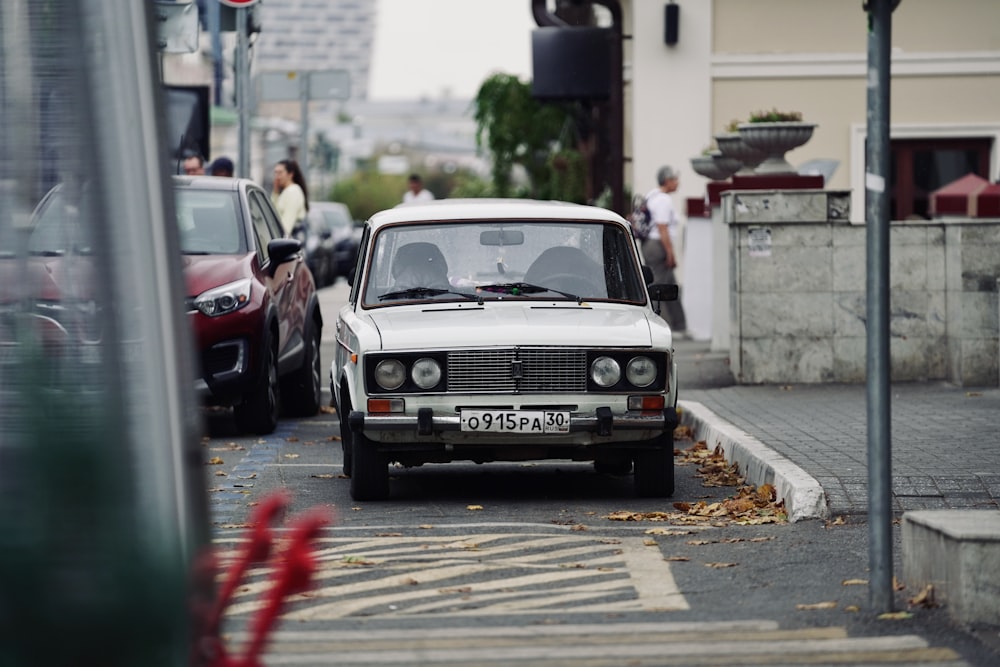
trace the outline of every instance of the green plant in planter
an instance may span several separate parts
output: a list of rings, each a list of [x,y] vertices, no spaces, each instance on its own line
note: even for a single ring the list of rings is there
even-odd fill
[[[732,119],[725,127],[723,132],[730,133],[737,133],[739,124],[743,122],[737,119]]]
[[[751,112],[749,119],[749,123],[786,122],[802,122],[802,112],[784,112],[774,108],[770,110]]]

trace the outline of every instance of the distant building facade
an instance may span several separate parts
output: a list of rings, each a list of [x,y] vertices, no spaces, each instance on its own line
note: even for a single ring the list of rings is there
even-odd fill
[[[262,28],[254,47],[255,71],[297,70],[346,70],[350,75],[352,100],[367,100],[371,59],[373,51],[377,2],[370,0],[283,0],[279,2],[263,2],[260,7]]]

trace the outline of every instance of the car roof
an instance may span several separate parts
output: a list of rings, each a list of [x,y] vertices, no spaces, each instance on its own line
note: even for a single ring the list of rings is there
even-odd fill
[[[599,207],[556,201],[544,201],[525,199],[505,199],[472,198],[468,199],[445,199],[416,204],[403,204],[374,214],[369,221],[372,227],[404,222],[460,222],[480,219],[533,220],[542,219],[614,222],[627,225],[626,221],[613,211]]]
[[[242,183],[248,186],[259,187],[252,179],[242,178],[236,178],[201,175],[194,176],[182,175],[173,175],[175,187],[188,188],[200,190],[208,190],[237,191]]]

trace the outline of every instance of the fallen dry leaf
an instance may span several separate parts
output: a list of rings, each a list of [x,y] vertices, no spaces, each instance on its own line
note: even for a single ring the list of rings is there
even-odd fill
[[[481,505],[469,505],[465,508],[469,511],[481,511],[483,510],[483,506]]]
[[[216,476],[224,477],[228,477],[228,473],[224,472],[226,471],[217,471],[213,474]]]
[[[795,609],[805,611],[820,610],[833,609],[837,608],[838,604],[836,601],[823,601],[823,602],[804,604],[797,604]]]
[[[444,594],[455,594],[453,593],[464,594],[473,592],[471,586],[461,586],[463,587],[447,588],[438,589],[438,592]]]
[[[689,562],[690,558],[683,556],[671,556],[663,558],[666,562]]]
[[[289,454],[284,454],[284,458],[291,459],[295,459],[300,457],[300,455],[299,454],[291,453],[287,453]]]
[[[571,526],[570,531],[573,532],[584,532],[589,530],[588,526],[581,524]]]
[[[706,562],[704,565],[707,567],[714,569],[722,569],[735,567],[738,565],[735,563],[719,562]]]
[[[713,541],[709,540],[690,540],[685,543],[693,546],[699,546],[706,545],[714,543]]]
[[[653,547],[658,546],[658,544],[656,540],[651,539],[647,539],[643,541],[643,545]]]
[[[358,506],[355,506],[351,507],[352,512],[353,511],[361,511],[362,509],[362,507]]]
[[[912,618],[913,616],[912,612],[902,611],[896,612],[889,612],[878,615],[877,618],[879,620],[906,620]]]
[[[842,586],[863,585],[868,585],[869,581],[865,579],[847,579],[842,581]]]
[[[220,465],[224,464],[224,462],[222,458],[217,456],[210,458],[207,462],[207,464],[212,465]]]
[[[427,524],[423,524],[418,526],[418,528],[423,529],[433,529],[434,527],[433,525]]]
[[[296,436],[289,436],[285,438],[286,443],[287,442],[298,442],[299,440],[300,439]]]
[[[934,589],[933,584],[928,584],[916,595],[908,600],[908,604],[912,607],[918,607],[927,609],[937,607],[938,605],[935,600]]]
[[[315,474],[311,475],[312,478],[323,479],[335,479],[336,475],[328,473],[324,473],[320,474]]]
[[[406,577],[401,580],[402,585],[418,585],[420,582],[416,579],[412,577]]]
[[[331,441],[333,442],[340,441],[342,440],[341,436],[335,435],[331,435],[326,438],[327,441]]]
[[[320,409],[320,413],[325,414],[336,414],[336,410],[334,407],[330,406],[321,406]]]
[[[401,537],[403,533],[395,532],[390,532],[388,533],[376,533],[375,536],[378,537]]]
[[[860,607],[857,605],[849,605],[844,608],[844,612],[849,612],[853,613],[860,612]]]

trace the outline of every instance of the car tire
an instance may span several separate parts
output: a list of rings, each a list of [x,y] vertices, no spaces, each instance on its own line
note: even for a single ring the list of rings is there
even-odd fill
[[[353,434],[350,429],[347,418],[351,410],[350,400],[347,397],[346,388],[341,390],[342,405],[337,408],[340,424],[342,455],[343,466],[342,466],[343,474],[352,478],[353,460]]]
[[[672,496],[675,488],[673,445],[673,435],[671,431],[660,436],[658,445],[654,448],[636,450],[634,457],[634,481],[636,493],[639,497],[659,498]]]
[[[350,493],[353,500],[358,501],[385,500],[389,495],[389,485],[388,462],[384,454],[378,451],[375,443],[359,432],[355,432],[351,434],[352,446],[352,472],[350,480]]]
[[[320,355],[321,330],[311,317],[306,323],[305,336],[305,353],[301,367],[289,375],[282,383],[282,405],[286,414],[297,417],[308,417],[316,415],[319,410],[322,399],[322,371]]]
[[[263,435],[270,434],[276,429],[278,421],[281,391],[277,365],[277,353],[269,337],[263,346],[264,362],[257,385],[243,397],[243,401],[234,407],[234,417],[237,429],[241,432]]]

